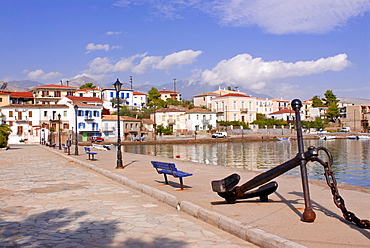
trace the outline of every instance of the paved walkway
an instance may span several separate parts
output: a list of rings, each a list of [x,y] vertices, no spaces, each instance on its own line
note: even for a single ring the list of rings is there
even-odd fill
[[[67,157],[54,154],[59,150],[33,145],[12,145],[10,150],[0,152],[0,247],[254,247],[254,245],[190,216],[144,194],[109,179],[79,165]],[[78,156],[84,160],[86,156]]]

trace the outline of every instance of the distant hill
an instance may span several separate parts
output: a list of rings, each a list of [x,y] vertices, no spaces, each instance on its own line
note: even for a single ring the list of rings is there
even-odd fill
[[[351,103],[355,105],[365,105],[370,106],[370,100],[366,99],[349,98],[338,97],[337,99],[341,101],[339,102],[346,103]]]
[[[192,100],[194,95],[203,94],[201,93],[211,92],[215,91],[219,89],[219,87],[227,89],[229,85],[211,86],[206,84],[202,84],[199,82],[191,83],[187,80],[176,80],[176,91],[181,93],[183,99],[188,100]],[[168,84],[156,85],[133,85],[134,90],[146,93],[153,87],[157,88],[159,90],[167,89],[168,90],[174,91],[174,83],[166,83]],[[239,86],[239,91],[255,97],[272,99],[273,97],[263,94],[258,94],[240,87]],[[123,83],[123,87],[130,88],[130,85],[126,83]],[[106,85],[106,87],[112,87],[112,85]]]
[[[3,90],[11,91],[16,92],[23,92],[28,90],[28,88],[27,87],[23,87],[16,84],[10,83],[11,82],[18,82],[16,81],[12,81],[5,83],[7,82],[1,81],[0,82],[0,87],[2,86],[4,87]]]

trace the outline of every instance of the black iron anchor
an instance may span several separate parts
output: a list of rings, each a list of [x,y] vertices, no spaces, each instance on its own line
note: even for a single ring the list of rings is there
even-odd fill
[[[271,180],[299,165],[301,172],[302,185],[304,194],[305,205],[305,209],[302,217],[305,222],[313,222],[317,216],[312,209],[309,194],[307,171],[306,166],[307,162],[316,160],[318,155],[315,147],[308,147],[308,151],[304,152],[303,139],[301,124],[300,111],[302,103],[298,98],[292,101],[291,105],[295,113],[298,147],[298,153],[294,158],[257,176],[240,186],[236,186],[240,180],[240,176],[237,174],[233,174],[221,180],[213,181],[211,183],[213,191],[217,192],[219,196],[225,199],[227,203],[234,203],[239,199],[245,199],[259,196],[261,201],[268,201],[268,195],[276,191],[278,186],[276,182],[266,183]],[[248,191],[259,186],[258,190]]]

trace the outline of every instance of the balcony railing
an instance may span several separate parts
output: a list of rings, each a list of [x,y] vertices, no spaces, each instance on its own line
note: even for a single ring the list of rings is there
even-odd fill
[[[248,113],[248,108],[242,108],[241,107],[240,112],[244,113]]]

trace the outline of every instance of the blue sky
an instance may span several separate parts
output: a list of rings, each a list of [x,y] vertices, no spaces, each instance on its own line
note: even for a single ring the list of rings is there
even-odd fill
[[[188,78],[195,88],[198,83],[216,85],[226,83],[231,86],[242,86],[252,91],[288,100],[295,98],[308,99],[315,95],[323,96],[325,91],[330,89],[339,97],[346,97],[370,99],[370,0],[207,0],[62,0],[0,0],[0,80],[33,80],[48,84],[57,83],[83,75],[91,77],[104,84],[114,83],[117,78],[126,83],[132,75],[134,84],[158,85]]]

